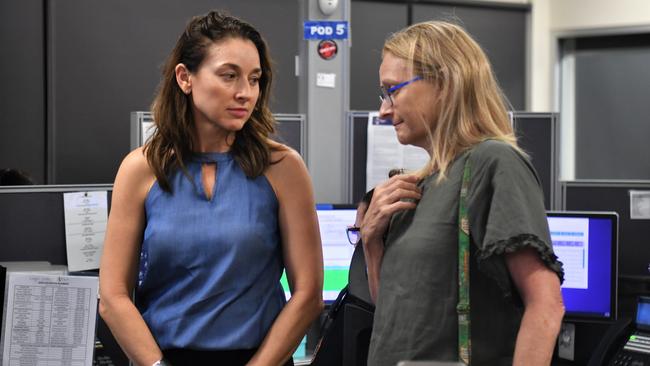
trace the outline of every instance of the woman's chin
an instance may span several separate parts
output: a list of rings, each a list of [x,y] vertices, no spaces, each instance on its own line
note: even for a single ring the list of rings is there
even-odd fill
[[[411,140],[407,134],[398,132],[397,135],[398,142],[403,145],[407,145],[411,144]]]

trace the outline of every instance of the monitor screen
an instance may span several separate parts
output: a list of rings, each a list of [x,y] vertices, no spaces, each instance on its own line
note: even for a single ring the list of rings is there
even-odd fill
[[[348,277],[351,260],[355,247],[349,243],[346,233],[346,228],[350,226],[354,225],[356,216],[356,207],[352,205],[322,204],[317,204],[316,208],[317,212],[323,253],[324,271],[323,300],[326,302],[333,302],[337,297],[339,293],[348,283]],[[289,299],[290,293],[285,273],[282,278],[281,282],[284,289],[286,298]]]
[[[611,212],[548,212],[547,216],[554,250],[559,259],[563,264],[565,275],[561,289],[566,312],[565,317],[569,318],[608,319],[616,319],[617,275],[617,252],[618,214]]]
[[[650,330],[650,297],[646,296],[640,296],[638,299],[636,315],[636,324],[637,328],[644,330]]]

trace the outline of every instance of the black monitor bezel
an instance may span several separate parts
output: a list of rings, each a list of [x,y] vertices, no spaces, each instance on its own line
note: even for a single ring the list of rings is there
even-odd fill
[[[599,314],[589,313],[584,313],[572,311],[565,311],[564,319],[574,321],[596,320],[609,321],[616,320],[618,315],[618,275],[619,217],[618,213],[611,211],[547,211],[547,217],[569,217],[593,219],[609,219],[613,224],[612,236],[611,241],[613,244],[611,250],[611,255],[612,261],[610,271],[611,275],[610,282],[610,307],[611,311],[609,316],[603,316]]]

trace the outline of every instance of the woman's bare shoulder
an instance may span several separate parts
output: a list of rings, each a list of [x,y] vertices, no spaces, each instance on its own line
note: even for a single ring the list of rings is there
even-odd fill
[[[153,170],[150,165],[147,158],[143,146],[133,150],[126,155],[122,161],[120,166],[120,170],[125,170],[131,174],[146,175],[150,174],[153,175]]]
[[[139,147],[128,154],[123,160],[120,166],[115,182],[116,185],[123,186],[128,189],[134,189],[140,192],[147,192],[155,180],[155,175],[153,170],[149,163],[144,151],[144,147]]]
[[[302,186],[307,185],[311,186],[309,174],[305,163],[299,153],[293,149],[283,144],[275,143],[275,145],[271,145],[271,163],[264,174],[270,182],[277,195],[280,196],[284,192],[289,192],[296,188],[301,189]]]
[[[271,150],[271,155],[270,157],[271,163],[268,170],[286,170],[299,169],[305,166],[304,162],[301,156],[297,151],[286,145],[277,142],[273,142],[270,144]]]

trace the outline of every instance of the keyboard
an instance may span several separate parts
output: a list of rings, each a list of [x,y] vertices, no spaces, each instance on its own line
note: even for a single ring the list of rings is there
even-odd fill
[[[650,334],[634,333],[629,338],[624,345],[609,363],[610,366],[650,366]]]
[[[623,348],[625,350],[650,355],[650,335],[645,333],[633,333],[629,338]]]

